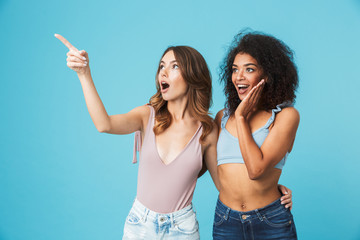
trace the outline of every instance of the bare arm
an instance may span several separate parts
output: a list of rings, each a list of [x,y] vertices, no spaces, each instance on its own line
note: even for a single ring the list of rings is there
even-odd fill
[[[260,148],[256,144],[252,136],[248,121],[247,120],[247,116],[251,109],[256,105],[263,87],[263,82],[260,82],[248,95],[240,104],[235,113],[235,118],[240,148],[242,155],[248,171],[249,177],[252,179],[257,179],[264,175],[267,171],[269,169],[273,168],[285,155],[291,148],[294,141],[300,118],[298,113],[295,109],[291,107],[284,109],[279,113],[278,112],[276,120],[269,134]]]
[[[296,110],[292,108],[288,109],[284,109],[282,113],[278,113],[277,120],[261,147],[260,149],[255,142],[252,136],[249,125],[246,120],[242,117],[237,118],[236,121],[237,130],[241,152],[248,170],[249,176],[252,179],[256,179],[260,177],[265,173],[267,169],[273,168],[285,155],[290,149],[293,143],[299,122],[299,116]]]
[[[209,143],[209,144],[205,150],[204,155],[205,162],[214,183],[218,191],[220,191],[220,184],[217,171],[217,150],[216,146],[217,146],[218,133],[218,129],[216,124],[212,124],[214,125],[213,129],[210,134],[206,137],[206,141],[210,142]]]
[[[217,114],[215,118],[215,124],[217,125],[218,129],[218,137],[219,137],[221,130],[221,120],[224,114],[224,109],[223,109],[221,110],[217,113]]]
[[[77,72],[83,91],[87,107],[94,124],[99,132],[103,132],[117,134],[128,134],[142,129],[144,120],[148,114],[149,109],[145,106],[138,107],[127,113],[109,116],[107,113],[93,82],[89,65],[89,58],[87,52],[83,50],[80,51],[71,44],[63,37],[55,33],[55,37],[59,39],[69,50],[67,54],[67,64],[69,68]]]

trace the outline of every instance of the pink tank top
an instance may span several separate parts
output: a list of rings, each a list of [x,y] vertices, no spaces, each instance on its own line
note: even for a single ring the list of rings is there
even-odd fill
[[[200,126],[194,135],[185,147],[173,161],[167,165],[164,164],[159,155],[157,150],[153,128],[155,120],[154,109],[150,106],[150,115],[147,127],[140,152],[138,173],[137,198],[144,206],[153,211],[160,213],[170,213],[181,209],[187,206],[191,203],[198,175],[202,167],[202,153],[199,139],[202,133],[202,127]],[[135,132],[135,138],[134,151],[139,150],[141,138],[139,132]],[[133,163],[136,163],[136,153],[135,151]]]

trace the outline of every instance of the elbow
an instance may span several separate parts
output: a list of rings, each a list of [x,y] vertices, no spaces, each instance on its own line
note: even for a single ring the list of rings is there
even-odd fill
[[[257,180],[261,178],[262,177],[264,173],[264,169],[260,168],[256,168],[258,169],[253,169],[248,171],[249,178],[252,180]]]
[[[106,126],[96,126],[96,127],[98,131],[98,132],[103,133],[109,133],[110,132],[110,128]]]

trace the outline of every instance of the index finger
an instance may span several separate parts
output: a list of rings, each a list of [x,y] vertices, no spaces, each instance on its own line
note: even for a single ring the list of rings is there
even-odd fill
[[[62,36],[58,34],[55,34],[55,37],[61,41],[69,50],[74,50],[78,51],[78,49],[74,47],[71,43]]]

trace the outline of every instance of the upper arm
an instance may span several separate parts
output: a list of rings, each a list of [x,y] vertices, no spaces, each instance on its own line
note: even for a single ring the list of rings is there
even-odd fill
[[[273,126],[261,147],[264,162],[268,164],[273,167],[283,158],[288,151],[290,151],[295,138],[296,132],[299,124],[300,118],[298,111],[292,107],[283,109],[276,117]]]
[[[204,153],[204,158],[206,166],[209,171],[210,174],[217,189],[219,190],[220,186],[220,185],[217,172],[217,150],[216,145],[217,147],[218,132],[218,128],[214,122],[214,126],[213,129],[206,138],[205,140],[207,144],[207,146]]]
[[[110,126],[111,124],[110,130],[106,132],[108,133],[117,134],[129,134],[139,130],[143,130],[143,128],[148,119],[150,111],[150,109],[148,106],[144,105],[145,106],[140,106],[133,109],[127,113],[123,114],[111,115],[110,118]]]
[[[224,109],[220,110],[216,115],[215,119],[215,123],[218,129],[218,134],[220,134],[221,128],[221,120],[223,116],[223,113]]]

